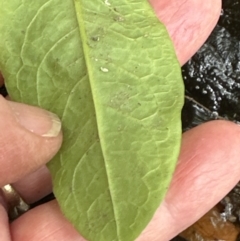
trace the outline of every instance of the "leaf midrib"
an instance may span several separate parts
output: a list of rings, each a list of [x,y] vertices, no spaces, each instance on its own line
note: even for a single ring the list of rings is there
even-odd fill
[[[101,139],[101,133],[98,131],[99,129],[98,111],[97,110],[93,91],[92,90],[92,86],[94,85],[92,79],[94,79],[92,75],[93,71],[91,71],[91,62],[89,58],[88,57],[88,50],[86,33],[84,25],[83,13],[81,5],[81,0],[73,0],[75,8],[76,17],[79,29],[81,39],[84,58],[86,64],[89,82],[91,89],[92,98],[93,102],[94,110],[96,115],[96,119],[97,131],[99,136],[99,140],[103,156],[105,167],[108,184],[109,188],[109,192],[112,202],[113,212],[115,219],[117,235],[119,239],[120,240],[121,240],[118,226],[117,221],[117,212],[115,208],[113,194],[112,196],[111,189],[111,182],[109,176],[109,174],[107,168],[105,156],[106,156],[106,152],[104,149],[104,145],[102,145]],[[82,22],[82,27],[81,25]]]

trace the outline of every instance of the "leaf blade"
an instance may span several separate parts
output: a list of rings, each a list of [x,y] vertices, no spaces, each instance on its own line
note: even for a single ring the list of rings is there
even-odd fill
[[[123,1],[99,1],[95,2],[79,1],[67,1],[60,3],[54,0],[50,1],[41,0],[33,7],[35,12],[23,27],[29,31],[29,26],[33,26],[27,39],[25,34],[21,41],[25,44],[24,51],[18,53],[25,62],[22,66],[18,63],[15,73],[8,75],[12,67],[6,68],[3,53],[1,57],[1,65],[12,97],[17,100],[41,106],[60,115],[64,125],[64,142],[61,151],[49,165],[54,181],[54,191],[64,213],[74,224],[81,233],[90,240],[134,240],[148,223],[164,195],[171,179],[178,153],[181,134],[180,119],[180,112],[183,96],[183,89],[180,77],[180,71],[171,42],[164,27],[159,24],[148,4],[139,0]],[[36,33],[36,29],[45,31],[41,39]],[[155,44],[163,38],[165,40],[161,47]],[[29,1],[25,0],[23,10],[29,6]],[[60,30],[53,34],[54,28],[59,25]],[[170,149],[168,155],[162,152],[165,148]],[[36,49],[40,42],[44,43],[40,50]],[[5,46],[0,45],[0,50],[6,53]],[[35,75],[37,81],[33,85],[32,80]],[[15,88],[16,78],[18,78],[17,84],[19,91]],[[3,25],[0,32],[7,32]],[[51,19],[57,19],[55,23],[49,23]],[[177,72],[169,71],[169,65]],[[61,13],[55,9],[65,9]],[[1,2],[4,7],[8,4]],[[30,54],[29,48],[35,55]],[[161,72],[161,80],[158,73]],[[129,54],[134,50],[134,54]],[[64,77],[69,81],[64,81]]]

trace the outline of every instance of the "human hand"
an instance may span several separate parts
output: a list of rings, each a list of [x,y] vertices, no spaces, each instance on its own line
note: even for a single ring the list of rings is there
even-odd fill
[[[168,194],[156,213],[153,219],[137,241],[166,241],[173,237],[199,218],[224,196],[238,181],[240,172],[238,165],[240,137],[240,127],[228,122],[220,121],[215,121],[200,126],[184,134],[179,162]],[[44,165],[55,154],[61,143],[61,133],[56,137],[41,137],[22,128],[16,121],[8,102],[0,97],[0,133],[0,186],[10,183],[14,183],[14,187],[28,203],[34,202],[51,192],[51,183],[49,174]],[[182,64],[200,47],[215,24],[220,10],[220,0],[202,2],[198,0],[179,1],[167,0],[163,1],[151,0],[161,20],[166,24],[173,39],[178,57]],[[54,240],[82,241],[84,240],[65,219],[60,212],[56,201],[52,201],[29,211],[9,225],[5,209],[0,206],[0,220],[1,240],[27,241]],[[51,126],[51,121],[45,116],[39,120],[38,116],[43,114],[42,110],[19,104],[11,104],[18,113],[23,125],[31,124],[29,129],[40,135],[46,132]],[[33,114],[34,120],[28,115],[29,111]]]

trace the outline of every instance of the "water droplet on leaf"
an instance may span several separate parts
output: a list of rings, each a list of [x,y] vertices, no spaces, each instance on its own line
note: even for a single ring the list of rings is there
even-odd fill
[[[109,72],[109,70],[108,69],[104,67],[100,67],[100,70],[105,73]]]

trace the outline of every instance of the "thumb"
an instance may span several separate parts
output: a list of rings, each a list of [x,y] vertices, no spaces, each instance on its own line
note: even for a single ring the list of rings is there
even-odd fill
[[[0,187],[8,183],[15,182],[27,174],[36,170],[52,158],[56,153],[60,147],[62,139],[61,128],[61,123],[57,116],[39,108],[26,105],[5,100],[4,98],[0,96]]]

